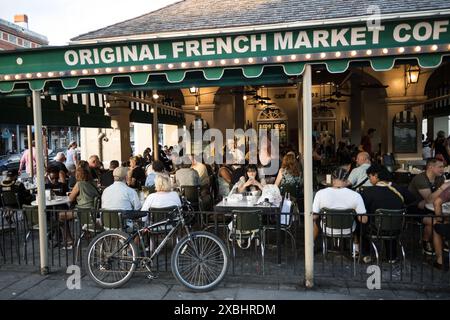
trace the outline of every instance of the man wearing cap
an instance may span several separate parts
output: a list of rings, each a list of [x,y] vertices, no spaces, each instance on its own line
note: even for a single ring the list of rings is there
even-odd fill
[[[103,191],[102,198],[102,208],[108,210],[139,210],[141,207],[141,203],[138,195],[136,191],[126,185],[126,180],[128,169],[125,167],[119,167],[113,170],[114,183]]]
[[[0,184],[0,190],[2,193],[7,192],[13,192],[18,195],[18,199],[21,205],[25,204],[29,205],[31,203],[32,197],[30,193],[26,189],[23,183],[17,180],[18,174],[18,170],[9,170],[6,177]]]
[[[332,186],[318,191],[314,197],[313,206],[314,219],[316,223],[314,225],[314,239],[317,238],[319,231],[319,227],[317,223],[320,220],[318,215],[323,208],[341,210],[350,209],[354,209],[358,215],[358,222],[367,223],[367,216],[365,216],[366,210],[363,200],[360,194],[346,187],[347,183],[347,170],[338,167],[332,174]],[[336,235],[352,233],[356,227],[355,223],[352,230],[348,229],[340,230]],[[335,232],[334,230],[328,231],[327,229],[327,233]]]

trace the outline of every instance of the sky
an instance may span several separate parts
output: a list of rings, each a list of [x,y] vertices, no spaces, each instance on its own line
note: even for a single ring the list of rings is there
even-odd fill
[[[139,16],[181,0],[129,0],[125,1],[109,0],[0,0],[0,18],[14,23],[14,14],[28,14],[28,26],[30,30],[43,35],[47,37],[50,45],[66,45],[73,37],[111,25],[125,20]]]

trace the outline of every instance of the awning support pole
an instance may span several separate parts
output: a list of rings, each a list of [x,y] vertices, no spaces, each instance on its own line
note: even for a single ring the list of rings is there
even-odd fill
[[[158,108],[157,106],[153,106],[153,111],[154,109],[153,116],[153,122],[152,127],[153,135],[152,133],[153,141],[153,160],[159,160],[159,153],[158,134]]]
[[[313,227],[312,202],[313,198],[313,176],[312,153],[312,139],[311,135],[312,129],[312,86],[311,65],[306,64],[303,76],[303,139],[304,161],[303,171],[304,179],[304,211],[305,257],[305,286],[308,288],[312,288],[314,284],[314,250]]]
[[[27,128],[28,142],[29,157],[30,171],[30,175],[32,179],[35,175],[34,169],[33,152],[32,140],[33,140],[32,130],[32,126],[28,124]]]
[[[42,128],[42,113],[40,93],[39,91],[33,91],[32,95],[33,101],[33,111],[35,132],[36,154],[36,160],[37,168],[36,172],[37,194],[37,198],[39,221],[39,236],[40,258],[41,275],[45,275],[49,273],[48,260],[48,251],[47,228],[45,193],[44,176],[44,160]]]

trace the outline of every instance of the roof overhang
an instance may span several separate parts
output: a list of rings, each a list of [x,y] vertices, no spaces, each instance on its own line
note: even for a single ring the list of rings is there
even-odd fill
[[[297,28],[281,31],[270,31],[216,36],[148,41],[134,41],[60,47],[17,51],[0,53],[0,93],[11,93],[17,88],[26,86],[31,90],[42,90],[56,83],[64,90],[75,90],[87,82],[94,83],[97,89],[111,89],[115,83],[125,83],[130,91],[140,86],[151,87],[154,79],[163,79],[167,84],[182,87],[189,81],[191,73],[201,73],[204,81],[221,81],[227,71],[237,69],[245,79],[257,79],[264,75],[266,69],[281,67],[286,77],[302,75],[305,64],[325,64],[328,70],[333,73],[345,72],[352,62],[369,61],[375,71],[389,71],[399,59],[415,59],[422,68],[433,68],[439,66],[444,56],[450,55],[450,17],[432,17],[426,18],[380,22],[376,21],[343,25]]]

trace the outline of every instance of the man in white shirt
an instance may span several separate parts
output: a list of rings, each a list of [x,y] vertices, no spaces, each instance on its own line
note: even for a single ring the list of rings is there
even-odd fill
[[[206,166],[202,163],[197,161],[194,155],[191,154],[189,157],[192,164],[191,167],[192,169],[196,170],[199,175],[200,181],[200,185],[201,187],[209,185],[209,179],[208,172]]]
[[[138,195],[136,191],[126,185],[125,180],[127,175],[128,169],[124,167],[119,167],[113,170],[114,183],[103,191],[102,198],[102,209],[111,210],[139,210],[142,206]]]
[[[346,181],[347,171],[342,168],[337,168],[332,175],[332,187],[326,188],[318,191],[314,197],[313,206],[314,219],[316,222],[314,225],[314,239],[318,238],[319,228],[317,224],[319,217],[320,210],[324,208],[341,210],[348,209],[354,209],[358,215],[358,220],[362,223],[367,223],[368,218],[364,215],[366,211],[363,200],[360,194],[350,189],[346,188]],[[357,224],[353,225],[352,230],[348,229],[342,230],[342,234],[347,234],[353,232]],[[327,230],[327,233],[331,233],[335,230]],[[341,234],[341,229],[340,231],[336,234]]]
[[[359,152],[356,160],[358,167],[353,169],[350,174],[347,180],[348,180],[346,186],[350,186],[354,189],[358,188],[362,186],[364,187],[368,187],[372,186],[366,172],[371,165],[370,156],[367,152]]]

